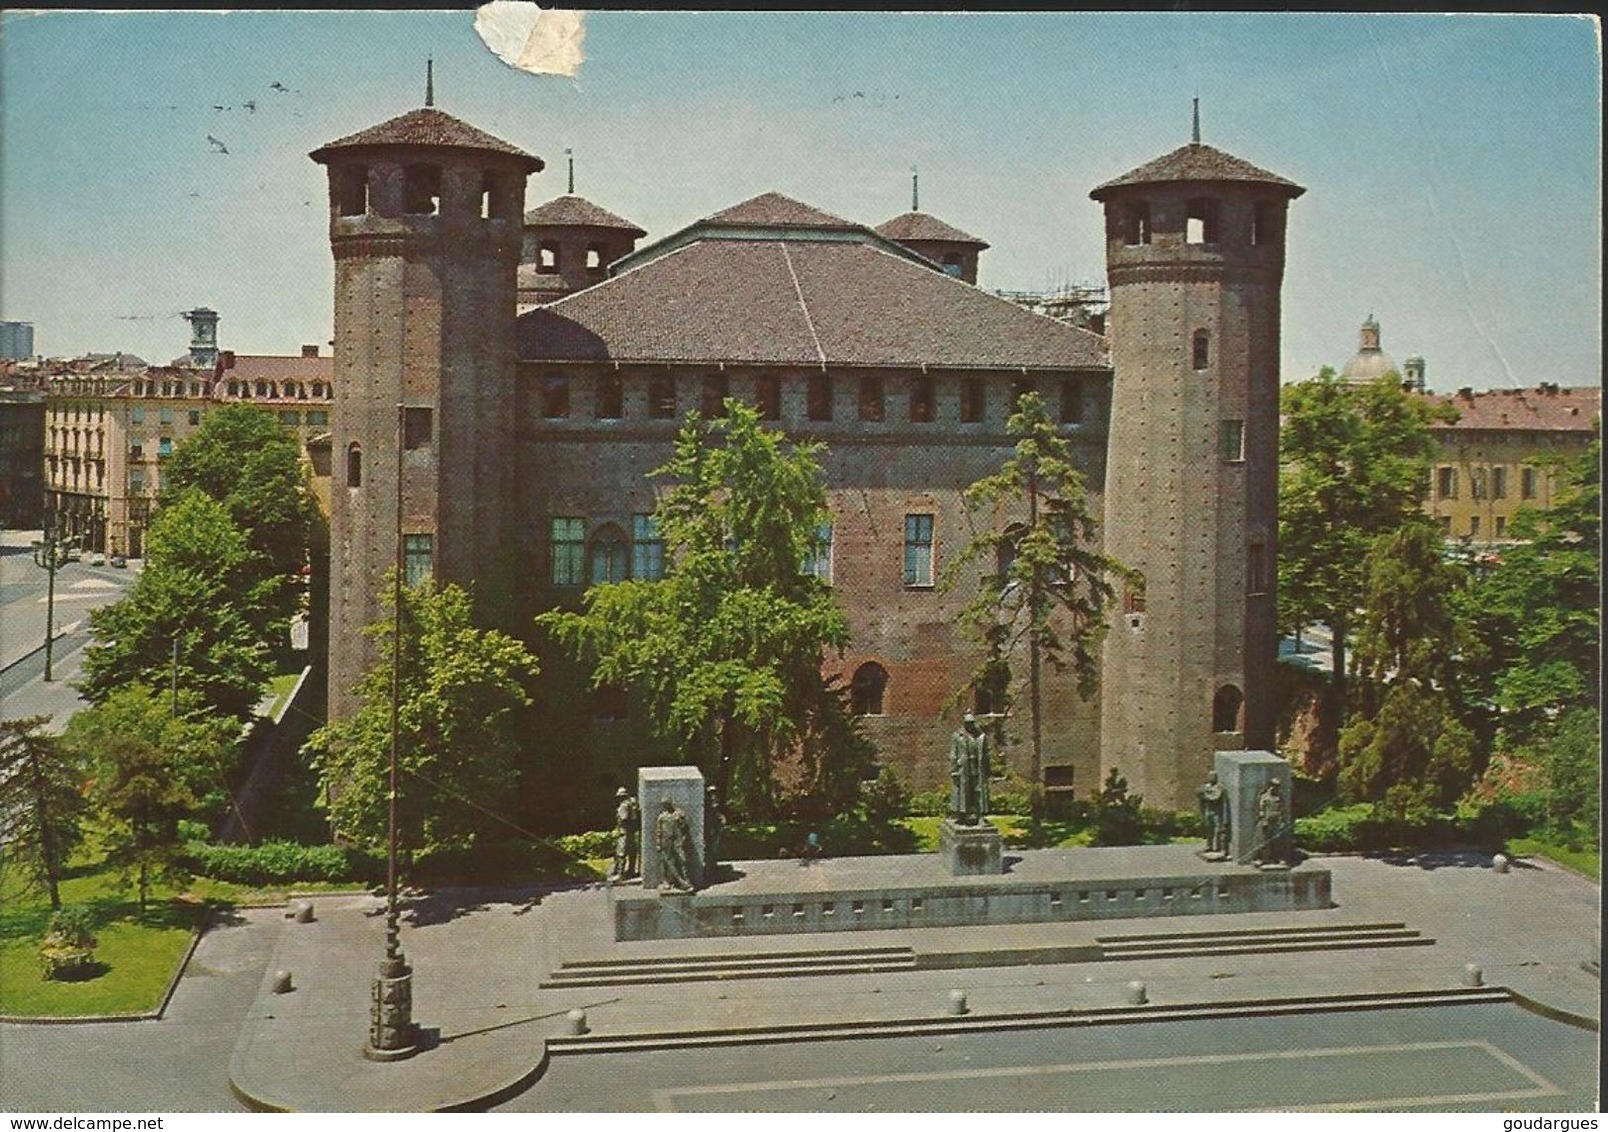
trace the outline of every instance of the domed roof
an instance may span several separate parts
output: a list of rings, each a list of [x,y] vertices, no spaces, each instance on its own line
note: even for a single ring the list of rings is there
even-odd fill
[[[919,211],[912,211],[893,218],[875,227],[875,231],[891,239],[905,243],[930,241],[969,244],[982,250],[990,247],[986,242],[935,217]]]
[[[619,229],[641,238],[647,233],[636,225],[582,197],[570,194],[558,197],[524,214],[525,226],[565,226]]]
[[[1366,384],[1390,372],[1400,372],[1395,360],[1382,349],[1379,324],[1371,313],[1361,327],[1359,351],[1347,362],[1339,377],[1342,381],[1355,384]]]

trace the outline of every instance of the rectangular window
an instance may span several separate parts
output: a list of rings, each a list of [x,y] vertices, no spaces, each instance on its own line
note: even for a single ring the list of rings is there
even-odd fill
[[[986,394],[983,378],[964,378],[961,383],[960,415],[962,423],[978,423],[984,420],[986,408]]]
[[[934,419],[934,390],[932,377],[921,375],[910,378],[909,401],[909,420],[913,423],[931,423]]]
[[[1481,519],[1478,515],[1470,517],[1469,535],[1472,537],[1480,535]]]
[[[1494,521],[1495,523],[1495,537],[1499,539],[1505,537],[1506,531],[1506,517],[1502,516],[1497,516]]]
[[[885,413],[883,387],[881,376],[863,375],[859,382],[858,414],[860,421],[883,421]]]
[[[723,374],[709,374],[703,378],[700,405],[701,414],[708,419],[720,418],[725,415],[724,402],[729,394],[727,377]]]
[[[1442,499],[1457,499],[1457,472],[1454,467],[1442,466],[1437,469],[1437,496]]]
[[[433,410],[427,407],[405,407],[403,411],[403,441],[404,449],[410,451],[420,448],[431,443],[433,436]]]
[[[1486,497],[1487,483],[1487,469],[1480,467],[1471,469],[1471,498],[1475,500],[1482,500]]]
[[[1235,462],[1244,460],[1244,420],[1231,420],[1220,420],[1220,457],[1226,461]]]
[[[656,374],[649,377],[649,415],[651,419],[675,419],[677,415],[676,389],[674,376],[669,374]]]
[[[807,416],[810,421],[828,421],[832,419],[832,380],[830,375],[822,373],[809,375],[807,382]]]
[[[632,521],[632,577],[641,580],[660,580],[664,575],[664,544],[652,514],[634,514]]]
[[[905,586],[926,587],[933,585],[933,536],[934,516],[930,514],[907,514],[905,518],[904,581]]]
[[[564,376],[550,376],[543,379],[542,386],[542,414],[545,419],[566,419],[570,414],[569,379]]]
[[[1533,500],[1537,497],[1538,471],[1535,467],[1525,466],[1521,472],[1521,499],[1526,500]]]
[[[1449,515],[1438,516],[1438,524],[1443,537],[1450,538],[1452,530],[1452,517]]]
[[[280,424],[293,427],[298,426],[300,422],[300,415],[297,411],[291,410],[283,410],[278,412],[277,416]]]
[[[623,386],[621,380],[617,375],[607,374],[598,377],[595,395],[594,415],[596,419],[619,419],[623,417]]]
[[[1493,499],[1507,499],[1507,468],[1503,466],[1496,466],[1491,469],[1491,493]]]
[[[830,584],[832,580],[833,523],[829,520],[820,524],[817,528],[813,545],[804,565],[804,573],[815,577],[825,583]]]
[[[139,460],[143,459],[143,444],[132,444],[129,451],[130,459]]]
[[[143,406],[136,405],[132,408],[131,415],[131,422],[134,424],[143,424],[145,415]]]
[[[327,410],[309,410],[306,415],[306,424],[310,426],[327,426],[329,423],[329,415]]]
[[[1061,390],[1060,421],[1064,424],[1082,424],[1084,412],[1082,382],[1076,378],[1066,378],[1062,380]]]
[[[551,522],[552,584],[559,586],[579,586],[585,583],[585,551],[584,520],[577,517],[554,517]]]
[[[429,534],[409,534],[404,536],[403,556],[404,560],[404,584],[411,589],[432,578],[433,535]]]
[[[167,437],[161,437],[158,442],[158,453],[159,457],[166,457],[171,455],[173,443],[171,438]]]
[[[159,423],[163,425],[169,425],[173,423],[174,417],[173,408],[164,406],[159,409]]]
[[[145,482],[143,474],[139,473],[131,473],[129,483],[130,493],[136,495],[143,495],[145,488]]]
[[[780,380],[776,375],[764,374],[755,377],[754,382],[755,407],[761,420],[778,422],[781,418],[781,393]]]
[[[192,426],[197,426],[200,424],[201,412],[198,410],[190,410],[188,413],[188,423]]]

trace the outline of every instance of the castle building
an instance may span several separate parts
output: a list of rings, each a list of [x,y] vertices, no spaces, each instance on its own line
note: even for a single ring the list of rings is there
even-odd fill
[[[1033,312],[974,286],[982,241],[915,210],[875,229],[773,192],[740,202],[638,248],[639,229],[570,194],[527,215],[521,209],[525,179],[542,161],[429,106],[313,151],[328,168],[335,277],[336,402],[333,421],[330,700],[336,718],[355,711],[354,685],[374,656],[360,629],[382,613],[378,579],[396,561],[407,576],[463,583],[526,626],[539,609],[576,605],[590,583],[661,576],[666,554],[651,519],[660,487],[647,474],[668,460],[683,415],[738,397],[790,435],[826,442],[823,471],[831,516],[811,568],[832,585],[850,623],[850,651],[826,658],[884,761],[917,790],[947,782],[944,751],[982,648],[956,623],[979,579],[945,581],[945,569],[975,532],[960,493],[1011,454],[1006,422],[1016,395],[1038,390],[1073,448],[1109,550],[1148,574],[1137,626],[1119,609],[1099,698],[1082,702],[1070,677],[1050,680],[1045,695],[1045,785],[1089,793],[1107,764],[1119,766],[1152,805],[1187,805],[1216,745],[1270,742],[1274,537],[1279,303],[1285,207],[1302,189],[1208,146],[1192,145],[1095,190],[1108,211],[1112,338]],[[594,804],[638,764],[680,759],[619,690],[592,691],[580,666],[547,648],[538,689],[543,806],[563,812]],[[619,241],[596,249],[604,277],[566,277],[565,228]],[[563,297],[533,302],[530,236]]]

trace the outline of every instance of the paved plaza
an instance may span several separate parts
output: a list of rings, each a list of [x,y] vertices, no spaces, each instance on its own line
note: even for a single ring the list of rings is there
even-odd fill
[[[1434,1109],[1570,1111],[1595,1108],[1598,980],[1583,966],[1596,949],[1597,885],[1545,862],[1521,862],[1502,875],[1483,857],[1459,854],[1406,859],[1323,857],[1335,876],[1336,908],[1314,911],[729,939],[613,942],[604,886],[560,890],[442,891],[408,900],[401,942],[415,968],[415,1011],[428,1047],[412,1060],[384,1065],[363,1060],[372,976],[383,948],[382,902],[367,895],[315,897],[316,920],[299,925],[275,907],[234,913],[205,935],[164,1018],[146,1023],[0,1026],[0,1084],[8,1108],[208,1110],[241,1106],[333,1111],[498,1107],[522,1111],[857,1110]],[[1225,952],[1169,957],[1035,963],[1034,956],[1098,953],[1103,938],[1260,929],[1332,929],[1399,921],[1425,938],[1418,946]],[[546,985],[568,963],[692,969],[739,954],[785,964],[814,949],[904,947],[916,957],[909,969]],[[292,974],[292,992],[272,994],[273,973]],[[585,1034],[572,1034],[574,1010],[585,1012]],[[1131,1003],[1133,982],[1144,982],[1146,1003]],[[966,995],[965,1013],[953,1013],[953,991]],[[1469,986],[1469,964],[1480,967],[1482,987]],[[85,1066],[83,1075],[60,1074],[63,1063]]]

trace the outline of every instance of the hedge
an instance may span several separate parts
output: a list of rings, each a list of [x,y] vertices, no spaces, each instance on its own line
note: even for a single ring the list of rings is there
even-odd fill
[[[273,885],[293,882],[374,883],[383,875],[383,863],[360,850],[340,845],[303,845],[287,841],[266,841],[257,845],[189,843],[186,854],[189,869],[198,875],[221,881],[251,886]]]

